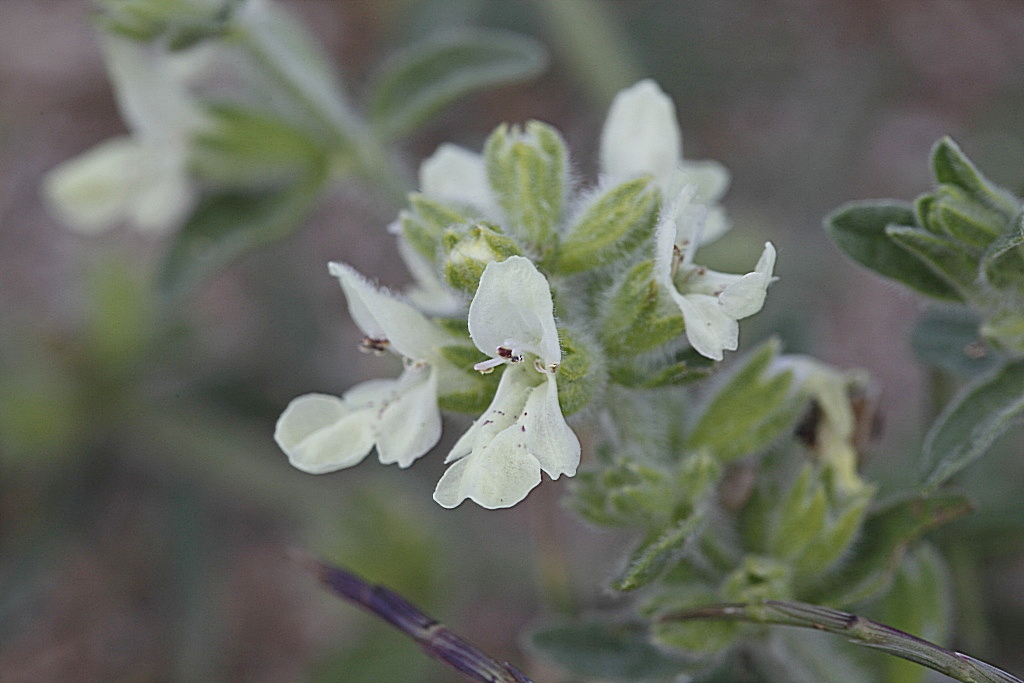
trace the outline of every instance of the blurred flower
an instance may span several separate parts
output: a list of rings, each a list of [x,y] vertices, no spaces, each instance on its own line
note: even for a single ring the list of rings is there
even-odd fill
[[[492,357],[476,366],[477,371],[489,372],[499,365],[507,365],[490,406],[453,447],[445,462],[452,463],[437,485],[433,498],[444,507],[453,508],[468,498],[488,509],[508,507],[520,502],[540,481],[542,470],[555,479],[563,474],[573,476],[580,461],[580,443],[566,423],[560,410],[555,374],[562,359],[550,290],[545,278],[528,259],[514,255],[504,261],[490,263],[484,271],[469,311],[469,331],[478,349]]]
[[[192,136],[202,127],[204,119],[200,107],[188,91],[187,84],[198,62],[207,55],[200,49],[169,52],[158,45],[139,43],[114,34],[105,34],[103,38],[104,53],[122,117],[132,133],[106,141],[53,169],[44,180],[44,194],[58,217],[70,227],[81,232],[96,233],[125,222],[144,232],[162,232],[179,225],[195,205],[196,193],[187,170],[188,145]]]

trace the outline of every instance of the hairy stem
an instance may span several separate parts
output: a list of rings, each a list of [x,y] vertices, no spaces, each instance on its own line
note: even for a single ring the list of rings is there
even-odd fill
[[[677,621],[701,619],[719,619],[775,625],[784,625],[815,629],[844,636],[852,642],[885,652],[919,664],[966,683],[1024,683],[1016,677],[993,666],[964,654],[945,649],[887,625],[834,609],[797,602],[768,600],[760,603],[715,605],[668,614],[662,617],[661,621]]]

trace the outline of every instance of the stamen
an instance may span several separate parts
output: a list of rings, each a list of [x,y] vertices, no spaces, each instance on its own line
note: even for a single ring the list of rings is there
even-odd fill
[[[375,355],[382,355],[390,345],[390,341],[385,338],[376,338],[367,336],[360,342],[359,349],[361,352]]]

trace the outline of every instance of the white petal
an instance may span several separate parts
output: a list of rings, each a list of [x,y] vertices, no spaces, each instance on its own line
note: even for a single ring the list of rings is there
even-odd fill
[[[528,352],[539,356],[546,366],[560,364],[561,355],[553,313],[553,304],[548,282],[528,258],[513,256],[501,262],[490,262],[484,270],[476,293],[470,305],[468,322],[469,332],[477,348],[489,356],[495,356],[499,347],[510,348],[517,352]]]
[[[676,169],[673,179],[673,184],[679,188],[685,185],[693,185],[696,189],[693,201],[710,205],[718,202],[728,189],[731,177],[727,168],[719,162],[711,160],[701,161],[682,161]]]
[[[178,226],[185,220],[195,203],[196,193],[187,172],[185,159],[180,148],[162,145],[155,146],[136,171],[134,182],[135,195],[130,208],[130,221],[142,232],[161,233]]]
[[[723,311],[732,318],[738,320],[757,313],[763,306],[768,286],[772,281],[772,276],[776,255],[775,249],[771,243],[766,243],[765,248],[754,271],[743,276],[739,280],[725,288],[719,298]]]
[[[445,143],[438,148],[435,153],[421,164],[419,171],[420,190],[427,196],[441,201],[467,205],[479,208],[489,215],[493,209],[493,199],[488,180],[483,156],[456,145]]]
[[[676,218],[674,205],[669,205],[662,208],[655,230],[654,265],[653,276],[656,282],[671,290],[675,288],[671,280],[671,274],[673,262],[676,238]]]
[[[50,171],[44,181],[44,193],[59,218],[71,228],[88,233],[98,232],[126,219],[132,202],[132,171],[144,161],[147,148],[129,137],[119,137],[105,141]]]
[[[434,493],[434,500],[444,507],[452,509],[468,498],[485,508],[492,509],[509,507],[521,501],[541,480],[539,463],[526,449],[523,435],[515,425],[504,430],[479,451],[452,464],[439,481]]]
[[[437,376],[432,368],[418,370],[409,368],[398,381],[397,395],[381,413],[375,427],[379,461],[383,464],[397,463],[401,468],[406,468],[436,445],[441,436],[442,422],[437,400]]]
[[[507,366],[504,371],[495,394],[489,406],[454,445],[444,462],[448,463],[465,457],[484,446],[499,433],[515,423],[516,419],[520,416],[533,388],[531,373],[524,367]]]
[[[363,332],[369,337],[376,339],[387,339],[398,353],[410,359],[421,360],[433,350],[445,342],[444,334],[439,330],[416,309],[385,290],[376,287],[354,269],[346,264],[331,262],[329,266],[330,273],[339,278],[347,299],[350,315]]]
[[[133,133],[147,140],[176,140],[183,143],[185,137],[200,124],[202,117],[201,110],[177,73],[174,62],[183,57],[187,58],[187,52],[177,55],[154,43],[145,43],[106,33],[102,44],[105,60],[113,82],[121,113]]]
[[[532,389],[517,425],[525,436],[527,449],[539,462],[542,468],[552,479],[556,479],[561,475],[574,476],[580,460],[581,447],[578,438],[565,421],[559,406],[555,374],[547,374],[545,384]]]
[[[416,283],[406,290],[406,296],[418,309],[430,315],[445,316],[452,316],[465,309],[462,300],[451,291],[439,276],[433,265],[403,237],[399,236],[397,240],[398,252]]]
[[[683,314],[686,336],[692,347],[703,356],[716,360],[722,360],[724,350],[735,350],[738,346],[738,323],[723,312],[716,297],[700,294],[680,295],[672,289],[671,294]]]
[[[616,95],[612,103],[602,132],[600,158],[602,171],[617,179],[652,173],[660,183],[667,181],[678,164],[681,156],[681,141],[673,101],[651,80],[643,80]]]
[[[303,471],[314,474],[324,473],[356,465],[363,460],[373,447],[374,439],[370,417],[365,410],[354,409],[343,400],[337,397],[320,394],[308,394],[294,399],[282,414],[277,422],[274,437],[278,445],[285,453],[294,467]]]

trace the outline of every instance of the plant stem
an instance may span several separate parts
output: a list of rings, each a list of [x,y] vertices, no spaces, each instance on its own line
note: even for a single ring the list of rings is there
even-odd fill
[[[809,628],[844,636],[852,642],[885,652],[922,665],[965,683],[1024,683],[1019,679],[993,666],[964,654],[945,649],[887,625],[834,609],[797,602],[768,600],[760,603],[715,605],[668,614],[662,617],[661,621],[677,621],[701,619],[717,619]]]
[[[417,642],[428,655],[448,665],[468,680],[484,683],[534,683],[529,678],[508,662],[499,662],[452,632],[442,624],[425,614],[398,594],[383,586],[370,584],[360,577],[340,567],[329,565],[300,552],[296,552],[297,558],[323,585],[346,600],[386,621]]]

